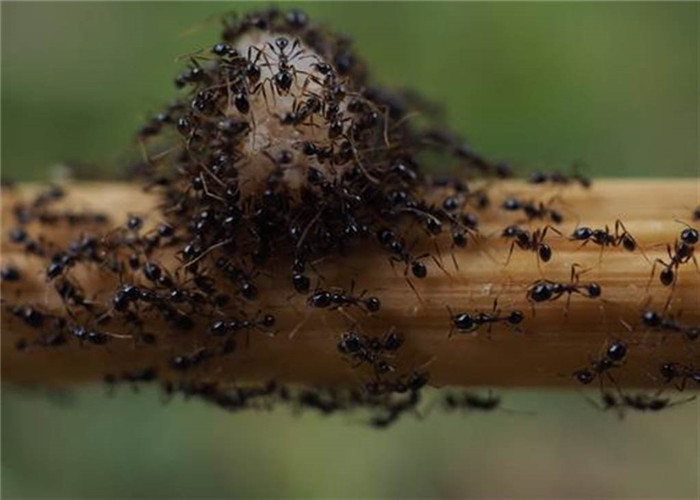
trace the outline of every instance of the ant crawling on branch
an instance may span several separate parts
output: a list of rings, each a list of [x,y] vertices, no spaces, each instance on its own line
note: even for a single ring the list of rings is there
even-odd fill
[[[601,405],[591,400],[590,401],[595,407],[602,411],[613,409],[617,410],[620,418],[624,418],[624,413],[626,409],[630,409],[645,412],[647,411],[656,412],[695,400],[696,395],[682,400],[673,401],[669,398],[662,398],[659,393],[651,395],[642,393],[634,395],[626,394],[619,390],[618,394],[608,391],[601,392]]]
[[[522,210],[526,216],[528,221],[531,221],[535,219],[544,219],[549,218],[553,223],[558,224],[562,223],[564,219],[563,215],[557,210],[550,207],[551,200],[546,204],[542,202],[536,203],[532,200],[526,201],[513,197],[505,200],[501,206],[501,208],[507,211],[517,211]]]
[[[674,385],[681,393],[685,388],[687,381],[691,380],[700,386],[700,370],[693,365],[685,365],[675,362],[667,362],[660,365],[659,372],[666,384],[674,382]],[[674,381],[678,380],[679,378],[681,382],[675,383]]]
[[[388,331],[382,338],[362,336],[351,330],[342,334],[340,339],[337,344],[337,348],[340,353],[356,362],[354,368],[365,362],[371,365],[374,369],[376,374],[379,375],[394,371],[394,367],[385,359],[387,355],[393,355],[403,345],[404,339],[402,335],[392,330]]]
[[[502,235],[504,238],[513,240],[511,244],[508,256],[505,265],[509,263],[514,249],[516,245],[521,249],[535,252],[539,261],[548,262],[552,256],[552,250],[548,243],[544,243],[544,239],[549,229],[560,235],[562,234],[555,228],[549,225],[541,229],[536,229],[533,234],[517,225],[510,225],[503,230]]]
[[[680,266],[692,260],[697,268],[698,266],[697,260],[694,254],[695,246],[700,239],[700,233],[694,228],[688,225],[680,234],[680,238],[674,242],[673,248],[667,244],[666,247],[669,259],[668,263],[659,258],[655,259],[647,288],[648,287],[655,273],[657,264],[660,264],[663,268],[659,275],[659,279],[662,285],[667,286],[675,285],[677,277],[677,273]]]
[[[685,336],[688,340],[693,341],[700,337],[700,327],[695,327],[685,326],[670,318],[666,318],[652,310],[645,310],[642,314],[642,322],[649,328],[671,332],[679,333]]]
[[[309,306],[316,308],[326,308],[337,309],[346,305],[350,305],[358,307],[368,312],[378,312],[381,307],[381,300],[377,297],[373,297],[364,298],[365,291],[358,296],[352,295],[352,290],[348,293],[342,290],[335,292],[319,289],[312,293],[308,300]]]
[[[582,187],[586,189],[590,188],[592,183],[591,179],[583,175],[578,172],[578,162],[574,164],[574,173],[570,175],[564,174],[560,172],[550,172],[536,171],[531,174],[528,180],[529,184],[540,184],[549,183],[561,185],[567,185],[577,183]]]
[[[451,337],[455,329],[460,333],[469,333],[475,331],[484,324],[488,324],[488,332],[490,333],[493,324],[500,322],[513,326],[520,324],[524,319],[524,315],[522,311],[518,310],[514,310],[505,315],[501,315],[497,307],[497,297],[493,304],[492,313],[486,313],[481,312],[473,314],[466,312],[453,313],[449,306],[447,308],[450,314],[451,320],[451,328],[448,337]]]
[[[639,247],[635,239],[627,230],[621,220],[616,219],[614,229],[614,234],[610,232],[610,228],[606,225],[604,229],[591,229],[590,227],[582,226],[577,227],[568,239],[575,241],[583,241],[581,246],[585,246],[588,242],[593,242],[601,247],[601,252],[604,247],[609,246],[616,247],[621,246],[626,250],[632,252]]]
[[[597,359],[592,360],[589,367],[577,370],[573,373],[573,377],[579,382],[584,385],[590,384],[597,378],[599,378],[602,390],[603,382],[601,377],[604,373],[610,381],[616,384],[614,379],[609,372],[614,368],[620,367],[622,362],[627,354],[627,346],[625,342],[620,340],[616,340],[608,345],[605,349],[605,354]]]
[[[602,290],[600,285],[596,282],[579,283],[580,275],[588,270],[576,271],[578,264],[573,264],[571,268],[571,275],[570,282],[566,283],[547,280],[537,280],[528,288],[527,295],[527,300],[532,304],[534,313],[534,303],[558,300],[562,295],[567,294],[567,301],[565,311],[565,315],[567,314],[570,301],[571,295],[575,293],[590,298],[595,298],[600,297]]]

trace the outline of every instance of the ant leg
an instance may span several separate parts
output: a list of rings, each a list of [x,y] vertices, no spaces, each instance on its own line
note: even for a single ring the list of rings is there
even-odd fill
[[[666,315],[668,309],[670,305],[677,282],[677,274],[674,274],[674,278],[666,301],[663,310],[663,315]]]
[[[295,326],[289,334],[288,336],[290,340],[293,339],[296,334],[303,325],[307,322],[311,315],[311,311],[307,310],[305,317]]]
[[[694,395],[687,398],[681,400],[677,400],[669,403],[666,407],[667,408],[687,403],[696,399],[697,397],[698,396]]]
[[[647,292],[653,280],[656,268],[657,263],[661,263],[660,264],[665,267],[669,267],[668,266],[664,261],[659,258],[656,258],[653,262],[652,268],[649,279],[645,289]]]
[[[410,279],[405,275],[405,279],[408,284],[416,296],[421,305],[425,307],[425,303]]]
[[[568,311],[570,306],[570,302],[572,293],[571,292],[567,294],[567,299],[565,304],[564,313],[564,318],[567,318],[568,316]]]
[[[509,263],[513,253],[515,245],[516,244],[515,241],[513,241],[510,247],[510,249],[508,255],[508,256],[504,265],[504,267],[507,267]]]
[[[460,269],[455,255],[454,250],[455,246],[453,244],[450,250],[452,261],[456,272],[459,272]]]
[[[447,276],[451,278],[451,275],[447,271],[439,260],[435,258],[435,256],[430,255],[431,259],[435,262],[436,266]]]

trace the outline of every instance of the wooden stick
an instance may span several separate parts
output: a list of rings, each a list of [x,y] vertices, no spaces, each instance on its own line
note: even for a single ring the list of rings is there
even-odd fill
[[[439,238],[425,248],[433,257],[424,260],[430,271],[426,279],[411,278],[408,284],[403,263],[390,264],[389,255],[370,240],[346,257],[330,257],[315,264],[323,286],[364,291],[381,299],[382,309],[371,315],[355,307],[332,310],[313,309],[289,284],[289,267],[273,265],[255,280],[261,294],[256,306],[277,316],[275,333],[252,329],[238,337],[236,353],[211,359],[187,374],[198,379],[231,382],[276,379],[285,382],[331,386],[361,383],[374,375],[370,367],[355,367],[336,350],[340,333],[353,329],[365,335],[380,335],[394,329],[407,339],[392,361],[397,374],[419,369],[430,373],[431,385],[540,386],[576,386],[572,373],[600,356],[605,344],[616,339],[624,340],[630,349],[623,366],[611,372],[620,386],[658,386],[658,364],[668,361],[699,365],[698,345],[677,332],[655,332],[641,324],[641,313],[647,307],[676,318],[680,323],[697,326],[700,321],[700,282],[697,268],[692,261],[679,266],[677,282],[672,288],[660,285],[657,271],[652,279],[652,262],[657,258],[668,261],[665,244],[673,244],[684,227],[678,220],[691,224],[692,211],[700,204],[697,180],[600,180],[589,190],[571,186],[559,191],[508,181],[490,191],[497,203],[512,193],[546,200],[560,192],[565,222],[556,228],[565,236],[549,232],[546,240],[554,250],[551,262],[538,264],[535,253],[516,248],[508,265],[504,265],[511,245],[500,236],[503,227],[519,218],[493,207],[481,214],[480,238],[465,249],[454,249],[450,239]],[[174,332],[154,319],[145,329],[158,335],[157,346],[139,346],[130,330],[109,331],[115,335],[106,347],[76,343],[54,348],[33,346],[21,352],[14,348],[18,339],[35,339],[38,333],[2,307],[2,375],[5,381],[47,383],[99,380],[106,373],[120,373],[150,365],[164,374],[170,373],[169,357],[211,345],[208,325],[201,324],[192,332]],[[12,263],[21,269],[22,281],[1,283],[4,304],[31,304],[63,314],[65,308],[45,279],[45,263],[8,240],[7,231],[13,224],[12,205],[36,189],[35,185],[2,192],[2,264]],[[115,183],[71,185],[64,207],[105,211],[114,225],[123,224],[129,212],[146,216],[151,227],[159,222],[156,197],[135,186]],[[566,309],[566,295],[555,301],[532,305],[526,298],[528,287],[539,278],[568,282],[573,263],[587,269],[580,280],[598,282],[602,288],[601,298],[595,300],[574,293]],[[628,252],[620,247],[583,246],[566,238],[579,223],[594,228],[612,227],[620,219],[644,251]],[[454,312],[491,313],[495,298],[501,315],[520,309],[526,317],[520,325],[484,325],[469,334],[451,330],[449,307]],[[73,271],[93,301],[108,303],[117,284],[113,276],[96,268],[77,268]],[[29,226],[28,232],[62,244],[86,229],[61,226]],[[179,265],[172,255],[161,254],[156,259],[171,271]]]

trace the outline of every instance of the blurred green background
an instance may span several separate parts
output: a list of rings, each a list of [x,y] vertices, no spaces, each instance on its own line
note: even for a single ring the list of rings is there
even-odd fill
[[[325,419],[310,414],[295,419],[288,413],[230,415],[194,402],[162,406],[154,389],[107,398],[102,386],[76,390],[62,397],[5,386],[2,396],[2,498],[189,497],[283,497],[698,498],[700,473],[698,404],[690,403],[657,415],[632,415],[623,422],[592,409],[580,393],[506,392],[507,407],[538,412],[533,416],[504,412],[486,416],[434,416],[424,421],[407,420],[382,433],[367,429],[353,416]],[[464,133],[474,147],[492,157],[507,159],[524,169],[568,167],[573,159],[585,159],[594,175],[698,176],[699,37],[699,3],[331,3],[294,4],[354,37],[359,52],[368,60],[375,80],[387,85],[409,86],[444,104],[450,124]],[[227,10],[247,11],[249,3],[2,3],[2,174],[19,179],[49,179],[52,166],[67,160],[92,164],[96,175],[113,175],[131,151],[134,130],[149,113],[175,94],[171,82],[179,67],[176,56],[210,44],[218,37],[218,22],[210,17]]]

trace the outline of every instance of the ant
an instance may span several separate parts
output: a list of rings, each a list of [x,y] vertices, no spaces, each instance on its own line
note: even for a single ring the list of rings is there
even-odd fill
[[[622,362],[626,356],[628,350],[625,341],[617,340],[608,345],[603,356],[596,360],[591,361],[590,367],[577,370],[572,374],[574,378],[583,385],[587,385],[594,381],[596,377],[599,377],[604,374],[615,384],[615,381],[609,372],[611,369],[620,367]],[[602,378],[599,378],[602,389]]]
[[[448,306],[448,310],[450,314],[452,327],[447,337],[451,337],[455,329],[460,333],[467,333],[475,331],[483,325],[488,324],[489,333],[493,324],[499,322],[503,322],[512,326],[520,324],[524,319],[523,311],[515,310],[506,315],[500,315],[497,309],[497,299],[495,299],[491,313],[479,313],[473,314],[465,312],[454,314]]]
[[[576,293],[589,298],[596,298],[600,296],[602,292],[601,286],[597,282],[579,283],[579,278],[582,273],[587,271],[575,271],[579,264],[574,264],[571,268],[571,277],[569,283],[556,282],[549,280],[537,280],[529,287],[526,295],[527,299],[532,305],[534,310],[534,303],[538,302],[553,301],[559,299],[562,295],[567,294],[567,299],[565,315],[568,311],[569,304],[572,294]]]
[[[592,404],[602,411],[613,408],[617,410],[620,418],[624,418],[624,410],[628,408],[639,411],[649,411],[656,412],[681,404],[694,400],[695,396],[681,400],[672,401],[668,398],[661,398],[658,394],[654,395],[640,394],[633,395],[625,394],[619,391],[619,397],[610,391],[606,391],[601,394],[602,406],[592,401]]]
[[[392,400],[385,403],[383,410],[387,412],[383,415],[376,415],[370,420],[370,424],[376,428],[386,428],[397,421],[402,414],[415,409],[420,401],[420,392],[417,390],[412,390],[409,394],[407,398],[396,401],[397,400]]]
[[[514,197],[505,200],[501,206],[505,211],[515,211],[522,210],[525,214],[528,220],[549,218],[553,223],[558,224],[562,223],[564,219],[562,214],[557,210],[549,207],[542,202],[536,203],[533,201],[524,201]]]
[[[313,292],[308,299],[308,303],[311,307],[318,308],[325,308],[338,309],[345,305],[353,305],[364,309],[369,312],[376,312],[380,310],[381,306],[380,298],[374,297],[362,298],[366,292],[364,292],[358,296],[352,296],[352,290],[348,295],[343,291],[333,292],[320,289]]]
[[[395,370],[384,358],[384,354],[396,352],[403,344],[404,339],[401,335],[393,331],[389,331],[382,339],[376,338],[362,337],[353,331],[349,331],[342,334],[340,339],[337,344],[337,349],[341,354],[349,356],[357,361],[356,367],[365,362],[372,365],[375,371],[378,375]]]
[[[393,252],[398,254],[390,258],[390,262],[403,262],[405,265],[404,276],[407,276],[409,267],[413,276],[419,279],[424,279],[427,275],[427,266],[420,260],[429,257],[433,257],[428,253],[427,253],[414,257],[404,246],[403,242],[396,240],[390,247]]]
[[[538,259],[548,263],[552,256],[552,249],[548,244],[544,243],[544,239],[547,233],[548,228],[560,235],[562,234],[555,228],[548,225],[543,229],[536,229],[533,234],[517,225],[512,225],[505,228],[501,234],[504,238],[513,240],[511,244],[507,260],[505,264],[509,263],[514,249],[516,245],[521,249],[536,252]]]
[[[693,341],[700,337],[700,328],[696,327],[690,327],[682,325],[672,319],[663,317],[654,311],[650,310],[647,310],[642,313],[642,321],[647,327],[674,332],[682,333],[688,340]]]
[[[584,188],[589,189],[592,183],[591,179],[578,173],[575,173],[571,175],[567,175],[560,172],[552,172],[548,173],[546,172],[538,171],[532,173],[528,180],[529,183],[534,184],[542,184],[548,182],[555,184],[567,185],[573,183],[578,183]]]
[[[45,314],[39,310],[29,305],[16,305],[10,308],[10,313],[21,319],[30,327],[37,329],[42,327],[46,318]]]
[[[632,252],[638,248],[638,244],[634,238],[627,230],[621,220],[615,220],[614,234],[611,233],[607,224],[604,229],[592,229],[585,226],[577,227],[572,234],[569,239],[575,241],[583,241],[582,247],[589,242],[593,242],[601,247],[601,252],[603,247],[610,246],[616,247],[622,245],[625,250]]]
[[[659,275],[660,283],[665,286],[675,285],[678,270],[680,266],[692,260],[697,267],[697,261],[694,254],[695,246],[700,239],[700,235],[696,229],[689,226],[681,232],[680,239],[675,241],[672,252],[670,245],[666,245],[669,261],[668,263],[658,258],[654,260],[649,282],[653,279],[657,264],[661,264],[663,268]]]
[[[674,362],[666,362],[659,366],[659,371],[664,380],[665,383],[670,383],[677,379],[680,379],[680,383],[673,385],[680,391],[684,391],[687,380],[689,379],[693,381],[697,384],[700,384],[700,370],[691,365],[684,365]]]
[[[296,71],[294,67],[290,65],[290,61],[303,53],[303,48],[296,52],[293,51],[299,46],[299,41],[295,39],[290,50],[293,54],[289,55],[285,52],[289,44],[289,40],[285,37],[277,37],[274,41],[274,45],[268,41],[268,45],[277,58],[277,71],[271,78],[267,78],[261,82],[253,89],[253,93],[256,93],[258,89],[262,89],[264,97],[265,93],[264,85],[270,81],[272,88],[282,95],[286,94],[290,91]],[[264,51],[259,50],[254,60],[249,67],[253,78],[249,78],[253,84],[260,78],[260,70],[256,63],[261,55],[265,59],[267,67],[272,67],[272,64],[268,61]],[[250,49],[254,47],[252,45],[249,49],[248,59],[250,60]]]

